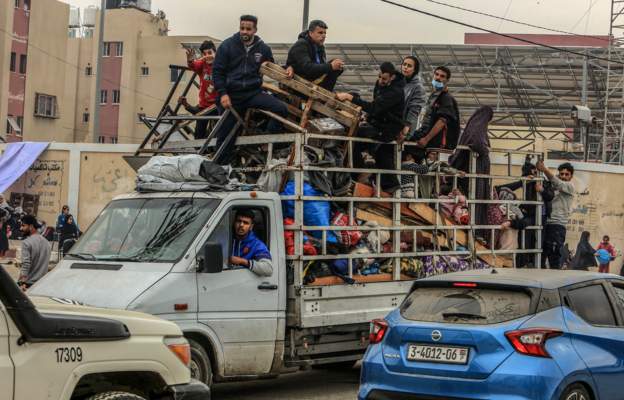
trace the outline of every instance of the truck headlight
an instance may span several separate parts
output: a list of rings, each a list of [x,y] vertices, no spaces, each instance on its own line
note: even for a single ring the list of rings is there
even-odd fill
[[[190,365],[191,356],[190,345],[184,337],[175,337],[171,338],[165,338],[164,343],[177,357],[185,366],[189,367]]]

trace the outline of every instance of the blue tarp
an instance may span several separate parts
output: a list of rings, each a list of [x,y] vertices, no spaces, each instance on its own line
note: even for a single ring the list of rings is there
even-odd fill
[[[4,152],[0,158],[0,194],[7,189],[17,180],[22,176],[48,146],[49,142],[16,142],[7,144]]]

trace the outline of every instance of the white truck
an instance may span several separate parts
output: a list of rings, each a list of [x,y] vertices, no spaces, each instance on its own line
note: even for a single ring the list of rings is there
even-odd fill
[[[64,299],[28,297],[18,288],[4,268],[0,267],[0,400],[23,400],[40,399],[63,400],[75,399],[104,400],[176,399],[210,399],[210,390],[205,384],[191,380],[189,369],[190,349],[179,328],[173,323],[142,313],[85,307]]]

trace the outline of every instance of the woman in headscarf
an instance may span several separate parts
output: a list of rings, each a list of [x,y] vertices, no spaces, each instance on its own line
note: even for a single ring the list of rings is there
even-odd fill
[[[582,231],[580,239],[577,245],[576,251],[570,265],[570,269],[579,270],[588,270],[588,267],[596,267],[597,263],[595,257],[596,250],[592,247],[589,241],[590,235],[589,231]]]
[[[62,251],[64,256],[66,250],[70,250],[65,248],[65,242],[72,239],[77,239],[80,233],[78,228],[74,220],[73,215],[69,214],[66,217],[65,222],[61,228],[60,237],[59,243],[60,243],[59,247]]]
[[[404,120],[410,124],[410,130],[406,137],[410,138],[418,127],[419,118],[421,111],[425,105],[426,99],[426,94],[425,89],[419,74],[420,64],[418,60],[415,56],[408,56],[403,59],[401,67],[401,71],[405,78],[406,84],[404,88],[405,106],[403,116]]]
[[[458,141],[458,146],[468,146],[471,150],[477,154],[476,165],[476,171],[469,171],[470,167],[470,151],[461,149],[456,149],[449,159],[449,164],[454,168],[460,171],[490,175],[490,168],[488,126],[493,117],[493,111],[491,107],[487,106],[482,106],[470,117]],[[476,185],[475,199],[486,200],[490,198],[490,186],[489,179],[485,178],[477,178]],[[475,207],[475,222],[479,225],[487,225],[487,204],[477,204]],[[470,197],[468,178],[459,178],[458,183],[460,191]],[[487,232],[476,231],[478,236],[487,236]]]

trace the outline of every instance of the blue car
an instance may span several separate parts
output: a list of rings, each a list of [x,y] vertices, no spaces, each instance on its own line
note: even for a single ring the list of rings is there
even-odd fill
[[[390,313],[385,320],[376,320],[371,323],[370,345],[363,360],[358,399],[363,400],[487,399],[492,400],[611,400],[624,399],[624,279],[619,276],[578,271],[491,269],[447,274],[416,281],[410,293],[399,308]]]

